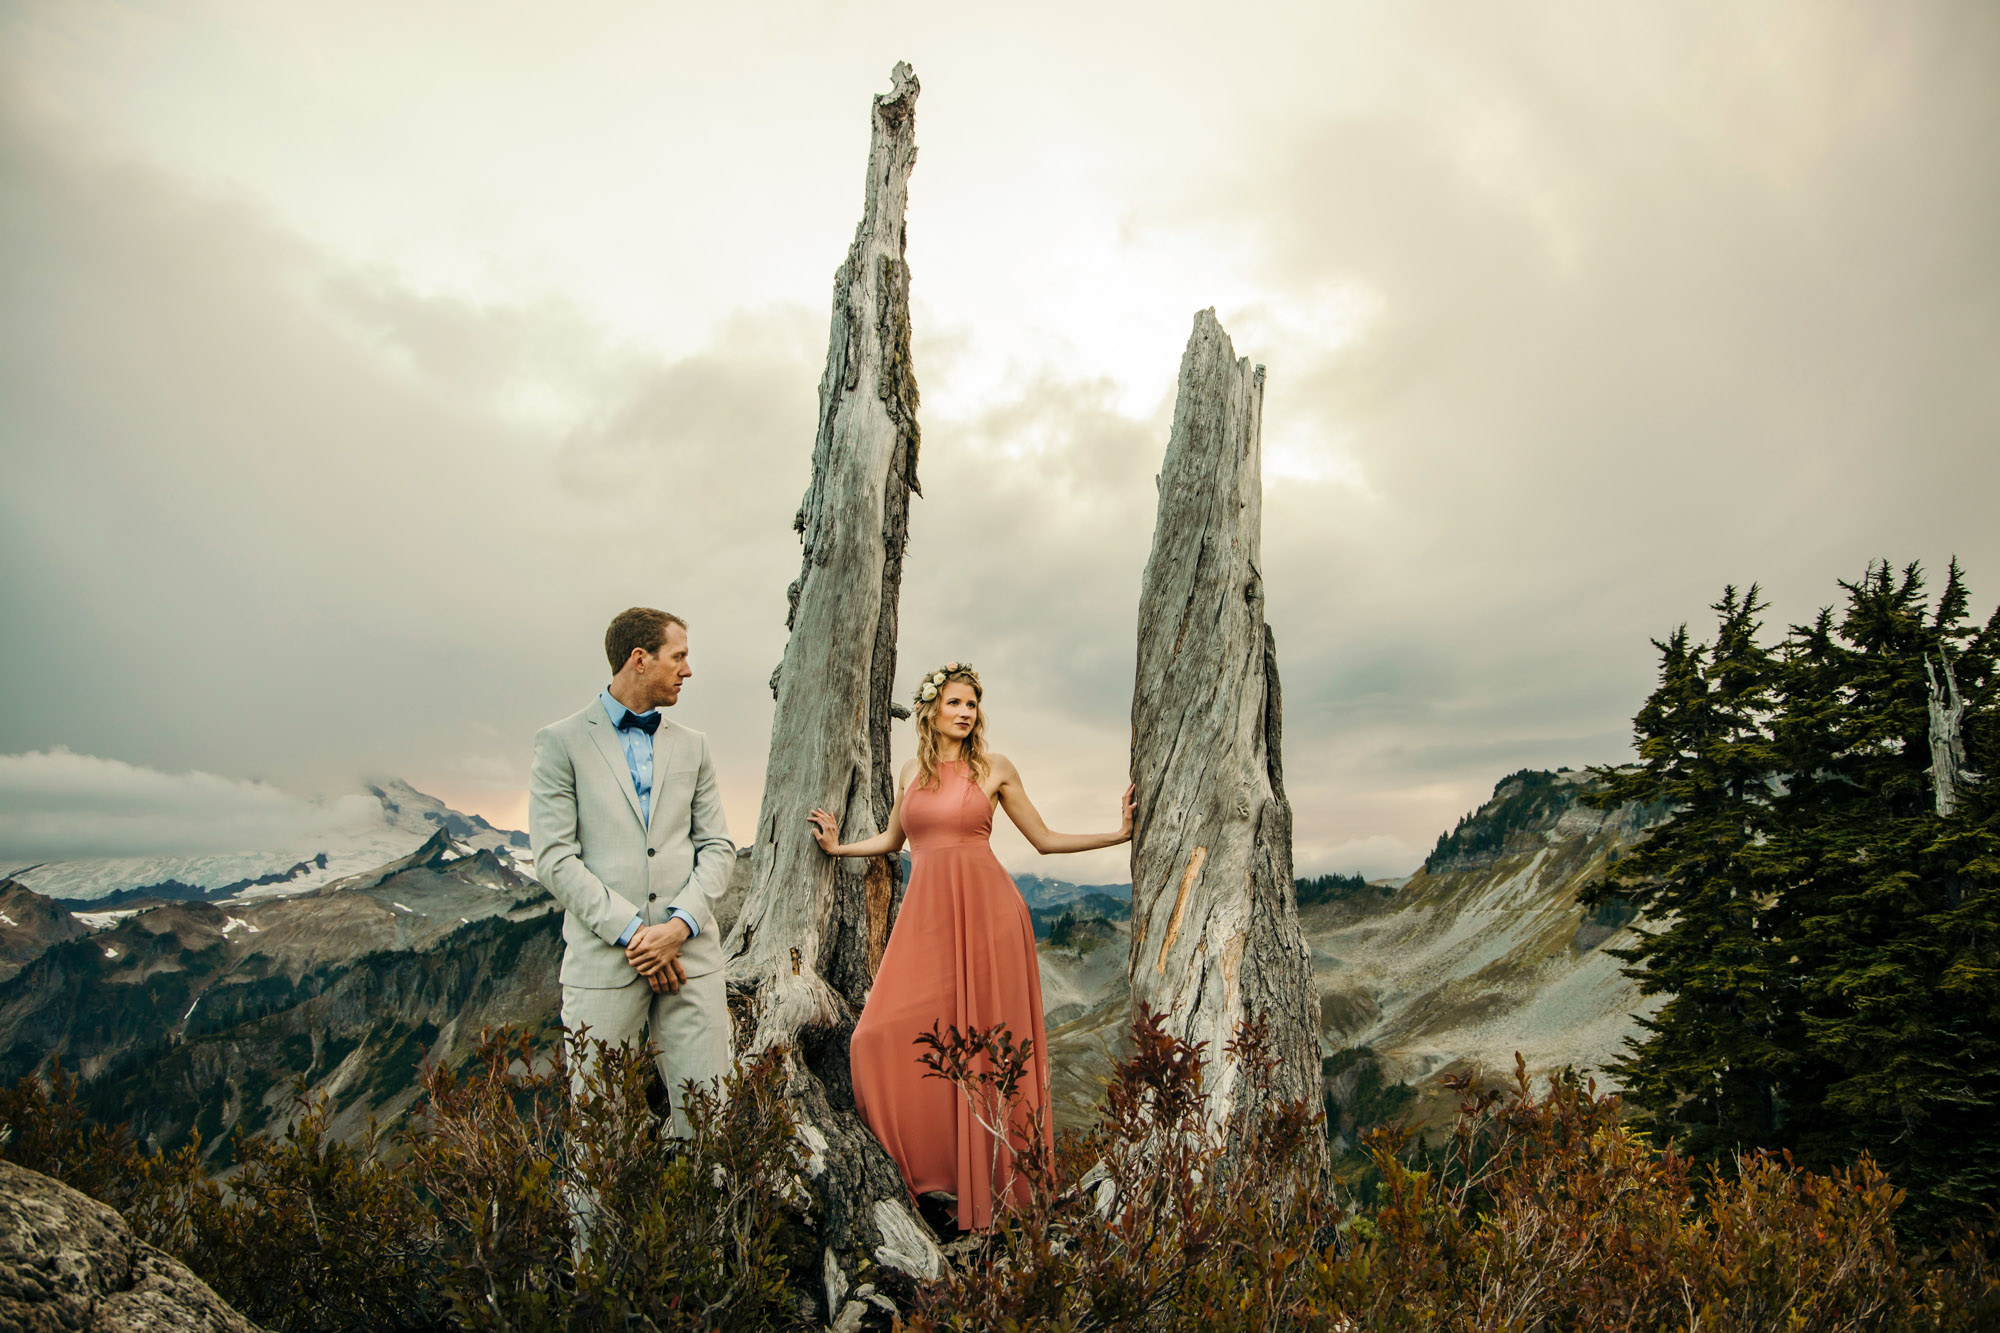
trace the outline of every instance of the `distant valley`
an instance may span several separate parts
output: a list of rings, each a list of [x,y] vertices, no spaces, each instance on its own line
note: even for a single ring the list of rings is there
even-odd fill
[[[336,848],[258,870],[259,858],[150,859],[41,866],[0,884],[0,1078],[15,1079],[55,1058],[84,1078],[92,1111],[167,1144],[197,1129],[212,1160],[225,1165],[229,1131],[268,1132],[285,1123],[295,1083],[332,1099],[340,1132],[395,1118],[415,1100],[418,1063],[455,1057],[484,1027],[507,1023],[552,1030],[558,1008],[559,910],[532,877],[522,833],[497,829],[398,783],[375,789],[388,827],[364,848]],[[1579,909],[1575,892],[1646,830],[1649,811],[1595,811],[1582,804],[1583,774],[1526,772],[1512,775],[1405,881],[1316,880],[1301,912],[1320,985],[1322,1050],[1335,1114],[1361,1091],[1408,1086],[1417,1111],[1439,1075],[1478,1066],[1503,1068],[1518,1048],[1534,1068],[1603,1067],[1644,1010],[1634,987],[1605,952],[1633,923]],[[1059,1123],[1088,1118],[1125,1030],[1130,885],[1080,885],[1023,874],[1016,879],[1037,925]],[[732,902],[740,899],[748,859],[741,860]]]

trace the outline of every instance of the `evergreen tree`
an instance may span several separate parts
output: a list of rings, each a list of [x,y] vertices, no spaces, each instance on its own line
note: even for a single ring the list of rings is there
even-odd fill
[[[1670,996],[1617,1069],[1636,1104],[1697,1154],[1716,1159],[1745,1147],[1786,1148],[1823,1167],[1868,1151],[1912,1194],[1908,1217],[1923,1230],[2000,1201],[2000,796],[1992,782],[1967,783],[1950,818],[1935,813],[1926,663],[1950,662],[1964,705],[1968,769],[1991,771],[2000,727],[1995,661],[2000,644],[2000,610],[1982,630],[1967,623],[1968,592],[1955,561],[1934,610],[1926,612],[1920,568],[1879,565],[1843,588],[1847,606],[1792,629],[1775,655],[1757,646],[1758,593],[1723,595],[1714,645],[1691,644],[1684,628],[1662,645],[1660,684],[1634,720],[1641,765],[1635,772],[1603,771],[1602,803],[1666,799],[1672,817],[1586,895],[1587,902],[1621,898],[1643,908],[1651,924],[1637,945],[1621,954],[1646,993]]]
[[[1675,811],[1668,821],[1612,868],[1585,901],[1622,898],[1668,928],[1645,932],[1633,949],[1617,951],[1646,993],[1670,996],[1653,1018],[1641,1020],[1645,1041],[1616,1071],[1639,1106],[1672,1112],[1675,1127],[1692,1152],[1708,1153],[1769,1138],[1778,1116],[1779,1088],[1794,1057],[1794,1045],[1780,1038],[1787,1025],[1769,971],[1769,923],[1757,849],[1765,833],[1776,763],[1766,730],[1771,662],[1756,640],[1762,603],[1755,585],[1744,595],[1729,587],[1714,608],[1719,623],[1714,645],[1692,644],[1685,625],[1657,647],[1661,655],[1660,682],[1635,719],[1640,766],[1637,771],[1599,770],[1602,803],[1667,801]]]

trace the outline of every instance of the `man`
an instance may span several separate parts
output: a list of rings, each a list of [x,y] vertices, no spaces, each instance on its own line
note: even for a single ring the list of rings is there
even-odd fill
[[[538,878],[565,909],[562,1020],[567,1029],[588,1024],[591,1037],[613,1045],[643,1037],[650,1040],[672,1102],[672,1132],[685,1137],[684,1082],[718,1080],[731,1068],[731,1039],[714,905],[725,890],[735,859],[704,735],[667,720],[660,710],[675,704],[690,671],[685,621],[651,608],[631,608],[612,619],[604,641],[613,679],[583,710],[537,733],[530,782],[530,833]]]

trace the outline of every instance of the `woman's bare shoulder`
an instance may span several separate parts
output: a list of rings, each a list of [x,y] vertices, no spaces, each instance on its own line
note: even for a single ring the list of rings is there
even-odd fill
[[[903,765],[900,771],[898,780],[899,786],[906,786],[917,771],[919,766],[919,761],[913,757]]]
[[[991,770],[1003,779],[1019,777],[1019,772],[1013,761],[1004,754],[990,751],[986,757]]]

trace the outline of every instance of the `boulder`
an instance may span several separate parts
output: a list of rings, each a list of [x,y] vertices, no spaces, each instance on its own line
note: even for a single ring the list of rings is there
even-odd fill
[[[137,1333],[155,1330],[194,1333],[255,1333],[256,1328],[178,1261],[136,1237],[118,1212],[51,1178],[7,1162],[0,1162],[0,1327],[25,1333]]]

